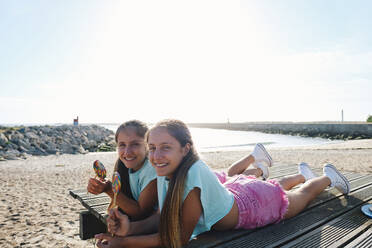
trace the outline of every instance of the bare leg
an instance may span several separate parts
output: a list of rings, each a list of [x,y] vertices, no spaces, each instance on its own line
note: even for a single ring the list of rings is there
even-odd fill
[[[303,175],[299,174],[296,175],[290,176],[289,176],[282,178],[278,181],[281,186],[284,190],[289,190],[293,188],[293,187],[305,182],[305,179]]]
[[[240,174],[251,175],[258,177],[262,175],[262,170],[258,168],[247,169],[255,160],[253,156],[251,155],[247,155],[249,156],[244,157],[231,165],[228,170],[228,175],[229,177]]]
[[[288,197],[289,203],[288,209],[284,217],[286,219],[297,215],[314,199],[326,188],[331,184],[331,180],[326,176],[319,176],[321,177],[314,178],[308,181],[299,188],[294,191],[286,192]]]

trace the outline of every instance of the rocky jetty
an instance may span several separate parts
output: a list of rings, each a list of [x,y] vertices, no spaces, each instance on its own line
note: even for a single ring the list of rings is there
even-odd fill
[[[115,149],[114,133],[112,131],[97,125],[78,126],[66,125],[59,126],[38,126],[16,127],[0,127],[0,160],[11,160],[15,159],[26,158],[31,155],[68,154],[82,154],[90,152],[103,151],[114,151]]]
[[[251,122],[253,123],[246,122],[248,123],[193,123],[188,125],[192,127],[205,128],[210,128],[245,131],[254,131],[268,133],[272,133],[290,135],[297,135],[307,137],[320,137],[330,139],[348,140],[359,139],[368,139],[372,138],[372,123],[367,123],[363,122],[359,123],[354,122],[346,123],[329,123],[325,122],[315,123],[258,123]]]

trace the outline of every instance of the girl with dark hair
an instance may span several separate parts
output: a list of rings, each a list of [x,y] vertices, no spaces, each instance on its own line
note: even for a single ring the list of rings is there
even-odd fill
[[[309,173],[290,176],[279,181],[273,180],[264,181],[242,174],[224,178],[224,184],[204,162],[200,160],[194,148],[190,133],[187,127],[183,122],[175,120],[166,120],[159,123],[148,132],[146,139],[149,149],[149,158],[157,174],[157,186],[159,209],[157,213],[144,220],[133,222],[129,221],[128,217],[115,209],[110,211],[108,221],[108,229],[114,236],[107,234],[96,235],[98,247],[156,247],[160,246],[171,247],[180,247],[201,233],[212,229],[217,230],[225,230],[242,228],[249,229],[260,227],[292,217],[301,212],[307,205],[311,201],[328,186],[333,186],[345,194],[349,192],[349,184],[346,178],[333,166],[329,164],[324,167],[324,176],[314,177],[307,165],[302,167]],[[293,191],[287,191],[301,183],[305,183]]]
[[[117,197],[117,204],[120,210],[134,220],[142,219],[152,214],[156,208],[157,202],[156,173],[154,169],[151,165],[147,157],[147,147],[144,139],[148,128],[146,124],[137,120],[133,120],[124,123],[119,126],[115,135],[115,140],[117,144],[118,158],[115,165],[114,171],[120,172],[121,180],[121,191]],[[90,178],[87,188],[89,193],[98,194],[105,192],[112,200],[114,196],[112,189],[112,184],[110,180],[102,181],[94,178]]]

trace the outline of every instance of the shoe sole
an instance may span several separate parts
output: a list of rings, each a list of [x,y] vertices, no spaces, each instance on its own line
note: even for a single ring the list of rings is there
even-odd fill
[[[262,168],[262,167],[258,165],[257,169],[258,168],[260,168],[262,170],[263,174],[262,175],[262,179],[265,181],[269,178],[270,174],[269,169],[268,170],[266,166],[262,166],[266,168],[267,172],[267,176],[265,178],[264,173],[264,168]]]
[[[344,181],[345,182],[346,182],[347,189],[347,193],[344,194],[346,194],[350,193],[350,188],[349,183],[346,177],[337,170],[336,167],[331,164],[328,164],[324,167],[329,167],[333,169]]]
[[[265,154],[267,156],[269,160],[269,167],[271,167],[273,163],[273,161],[271,157],[264,147],[261,143],[258,143],[257,146],[261,148],[261,149]]]

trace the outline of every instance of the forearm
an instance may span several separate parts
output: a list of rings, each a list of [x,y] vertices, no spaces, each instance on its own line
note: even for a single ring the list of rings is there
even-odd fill
[[[160,213],[158,212],[143,220],[130,223],[130,228],[128,232],[128,236],[132,235],[149,234],[153,234],[158,232],[158,228],[160,220]]]
[[[116,203],[126,214],[132,218],[132,220],[142,219],[145,217],[149,216],[153,210],[152,206],[145,208],[144,208],[136,201],[126,196],[122,193],[121,193],[117,196]]]
[[[159,247],[161,246],[161,242],[160,237],[158,233],[154,233],[156,234],[143,235],[139,236],[131,236],[124,238],[123,243],[122,241],[123,247],[125,247],[142,248],[143,247]]]

